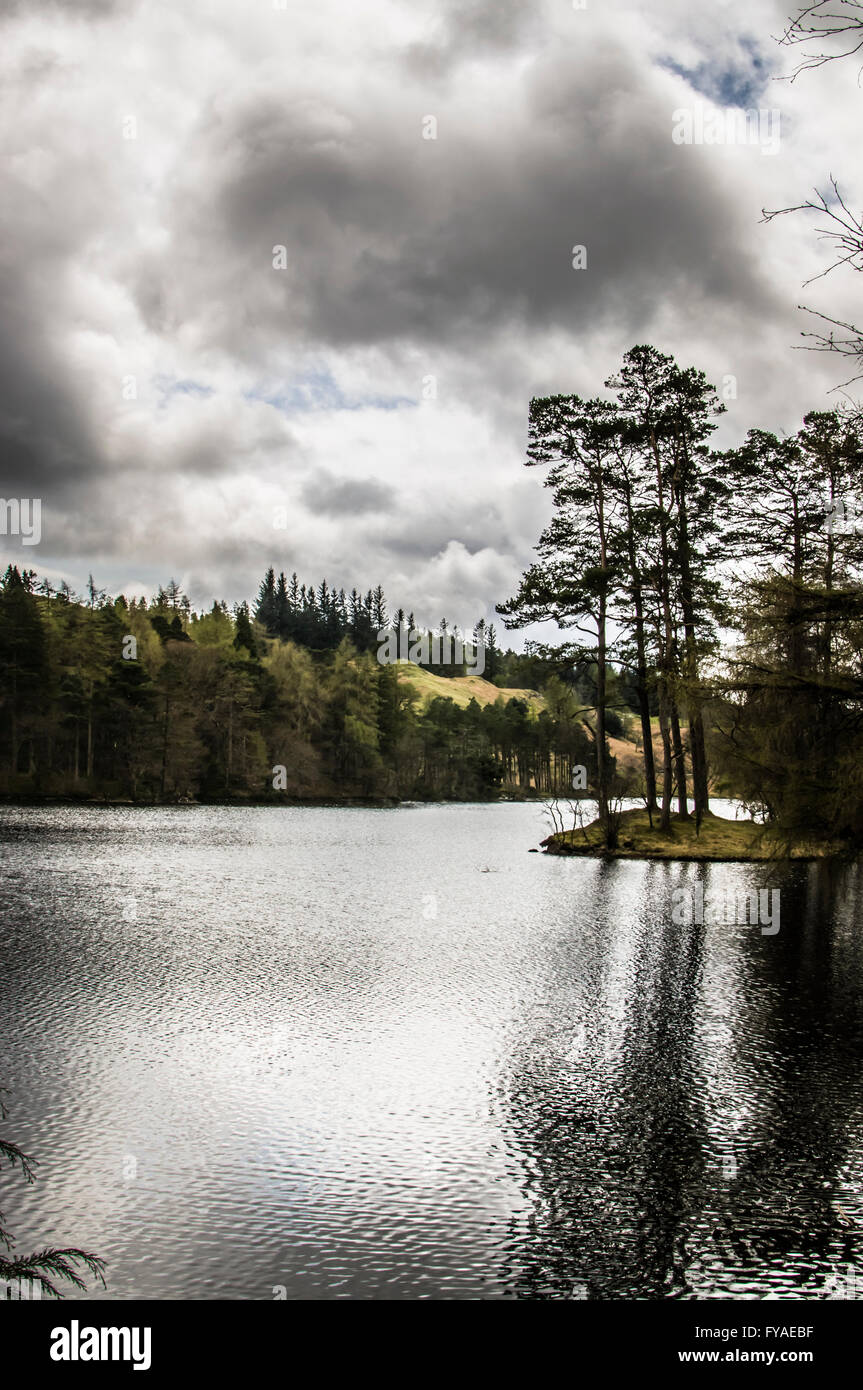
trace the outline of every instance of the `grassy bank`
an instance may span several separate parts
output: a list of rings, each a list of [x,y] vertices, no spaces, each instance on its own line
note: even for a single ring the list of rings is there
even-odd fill
[[[727,820],[711,814],[704,819],[697,835],[694,820],[673,816],[670,834],[663,834],[659,828],[659,815],[654,813],[652,828],[646,809],[638,808],[619,814],[619,846],[612,851],[605,848],[599,823],[595,821],[584,827],[553,834],[542,841],[543,848],[550,854],[604,855],[617,858],[725,861],[761,861],[775,859],[823,859],[847,855],[849,849],[844,843],[819,841],[798,837],[791,839],[774,827],[761,825],[749,820]]]
[[[398,662],[397,667],[398,678],[401,683],[409,684],[418,694],[420,707],[424,708],[435,698],[451,699],[458,707],[464,710],[473,698],[482,707],[495,703],[502,698],[506,703],[515,698],[524,701],[537,715],[545,706],[545,699],[536,691],[518,688],[507,688],[496,686],[479,675],[459,677],[442,677],[429,670],[408,662]]]

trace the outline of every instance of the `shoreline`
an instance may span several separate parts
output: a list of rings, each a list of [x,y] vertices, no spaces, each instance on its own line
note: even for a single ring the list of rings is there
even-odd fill
[[[131,807],[145,809],[226,807],[247,808],[257,807],[362,808],[394,808],[418,805],[487,805],[512,804],[541,805],[547,798],[543,796],[505,796],[482,799],[473,798],[371,797],[315,797],[301,798],[279,797],[169,800],[135,800],[128,798],[58,796],[17,796],[1,795],[0,807],[97,807],[112,808]]]
[[[553,833],[540,842],[544,853],[559,857],[574,856],[613,859],[641,859],[676,862],[765,862],[782,860],[803,862],[852,860],[857,856],[854,847],[844,842],[789,836],[773,826],[760,824],[751,820],[729,820],[711,813],[704,817],[698,835],[693,817],[672,816],[670,837],[658,829],[658,813],[654,814],[653,827],[644,807],[620,813],[618,821],[618,846],[610,849],[602,842],[598,819],[582,827]]]

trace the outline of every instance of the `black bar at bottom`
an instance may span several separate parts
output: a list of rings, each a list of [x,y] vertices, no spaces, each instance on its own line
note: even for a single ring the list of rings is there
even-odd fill
[[[461,1382],[475,1373],[485,1385],[497,1365],[511,1378],[523,1357],[537,1381],[561,1358],[574,1384],[583,1373],[688,1372],[707,1366],[733,1371],[756,1366],[767,1372],[790,1367],[812,1370],[821,1378],[856,1362],[862,1323],[857,1301],[557,1302],[502,1301],[466,1313],[463,1306],[442,1302],[380,1306],[382,1302],[75,1302],[0,1303],[0,1345],[23,1369],[55,1382],[131,1375],[133,1384],[193,1372],[226,1384],[231,1376],[275,1370],[308,1383],[310,1368],[319,1375],[373,1373],[376,1380],[407,1385],[436,1373]]]

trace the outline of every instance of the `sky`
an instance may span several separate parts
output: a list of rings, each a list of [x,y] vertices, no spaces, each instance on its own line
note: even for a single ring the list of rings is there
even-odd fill
[[[860,207],[859,132],[863,93],[853,59],[788,79],[800,55],[776,43],[796,0],[654,1],[482,0],[185,0],[181,5],[130,0],[0,0],[0,333],[0,490],[5,498],[41,499],[41,541],[0,534],[0,557],[83,591],[89,572],[110,594],[149,595],[174,576],[197,608],[253,597],[268,565],[332,587],[384,587],[391,605],[468,627],[513,593],[550,511],[540,469],[524,467],[529,399],[562,391],[597,396],[629,347],[646,341],[705,372],[729,405],[715,441],[731,446],[752,426],[793,433],[806,410],[831,408],[848,363],[804,350],[802,304],[849,318],[863,285],[846,269],[803,289],[832,259],[808,214],[761,222],[762,209],[795,205],[835,176],[849,205]],[[676,143],[675,112],[779,111],[780,142]]]

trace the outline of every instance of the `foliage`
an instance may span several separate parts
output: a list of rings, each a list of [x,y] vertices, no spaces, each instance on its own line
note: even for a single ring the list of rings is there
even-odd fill
[[[255,610],[218,603],[197,615],[173,580],[150,602],[106,597],[92,581],[86,600],[37,582],[35,574],[9,567],[0,585],[0,792],[10,796],[64,796],[175,802],[243,799],[472,798],[569,790],[573,761],[591,763],[591,743],[577,713],[539,716],[540,700],[479,705],[453,683],[454,701],[438,695],[423,707],[396,667],[377,662],[376,623],[386,624],[386,602],[380,587],[344,602],[323,583],[316,590],[267,571]],[[442,691],[469,668],[463,662],[432,670]],[[486,677],[490,652],[503,668],[509,654],[499,654],[493,629],[477,624],[486,646]],[[524,666],[540,684],[550,668],[534,658]]]
[[[64,1280],[79,1289],[87,1289],[81,1270],[87,1270],[105,1286],[104,1274],[105,1262],[98,1256],[77,1248],[46,1248],[27,1256],[0,1256],[0,1282],[22,1281],[39,1286],[40,1292],[55,1298],[63,1297],[57,1283]],[[4,1161],[11,1168],[19,1167],[27,1183],[35,1181],[36,1161],[28,1156],[16,1145],[0,1138],[0,1169]],[[11,1253],[14,1241],[10,1233],[5,1227],[3,1213],[0,1211],[0,1247]],[[0,1099],[0,1118],[5,1120],[7,1113],[5,1105]]]
[[[646,345],[627,352],[622,370],[605,384],[617,393],[617,401],[560,396],[532,401],[527,464],[547,466],[554,510],[515,597],[498,607],[510,627],[547,619],[580,632],[582,641],[557,649],[575,673],[595,729],[600,836],[612,849],[618,832],[610,801],[622,788],[604,753],[607,738],[621,733],[620,707],[639,710],[646,817],[651,827],[661,785],[660,830],[672,838],[671,795],[676,791],[679,819],[688,819],[691,788],[697,834],[708,811],[711,785],[741,797],[791,838],[806,834],[857,843],[863,839],[863,535],[863,440],[853,411],[810,412],[793,439],[753,429],[739,448],[716,453],[707,443],[720,407],[703,375]],[[653,712],[657,713],[662,755],[655,771]]]

